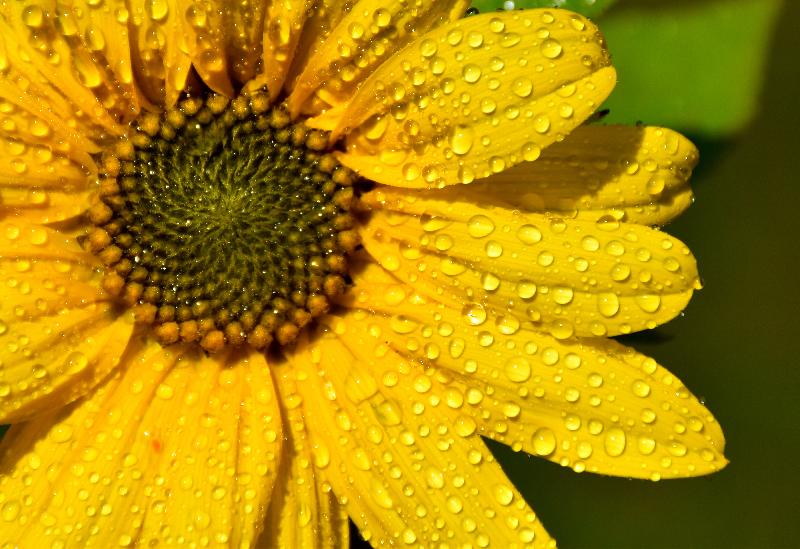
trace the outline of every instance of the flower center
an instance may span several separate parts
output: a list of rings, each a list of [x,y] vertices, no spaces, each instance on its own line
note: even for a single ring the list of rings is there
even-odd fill
[[[107,266],[103,287],[133,308],[137,322],[153,324],[155,336],[165,345],[179,341],[196,342],[211,353],[229,345],[247,344],[260,350],[274,340],[282,345],[293,341],[301,328],[329,309],[329,299],[345,290],[346,256],[358,243],[349,209],[353,198],[353,173],[341,166],[329,152],[327,134],[291,123],[285,110],[270,107],[267,96],[261,92],[241,95],[232,101],[220,95],[185,99],[178,107],[161,114],[145,114],[132,124],[130,134],[102,156],[99,199],[88,214],[95,227],[87,239],[87,245]]]

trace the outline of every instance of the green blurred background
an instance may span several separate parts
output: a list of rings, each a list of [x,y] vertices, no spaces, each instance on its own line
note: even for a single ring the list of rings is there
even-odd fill
[[[612,111],[606,121],[668,125],[690,136],[702,153],[693,181],[697,201],[683,217],[669,227],[670,232],[688,243],[697,257],[705,285],[681,317],[655,331],[625,340],[669,367],[714,412],[726,432],[729,468],[711,477],[654,483],[579,474],[551,463],[492,445],[502,464],[562,548],[746,548],[800,547],[800,503],[797,459],[800,454],[800,368],[793,358],[798,333],[800,254],[798,250],[800,182],[795,170],[800,154],[800,1],[788,0],[617,0],[609,9],[605,0],[516,1],[516,7],[559,4],[590,15],[605,33],[619,76],[618,86],[607,105]],[[483,12],[503,6],[502,0],[475,1]]]

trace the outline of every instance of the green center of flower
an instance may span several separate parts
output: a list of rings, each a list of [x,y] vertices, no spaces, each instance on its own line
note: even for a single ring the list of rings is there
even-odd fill
[[[205,99],[188,98],[177,108],[160,115],[148,114],[137,119],[129,136],[104,156],[100,200],[88,213],[96,228],[87,238],[88,245],[108,267],[103,286],[133,308],[138,321],[152,324],[161,343],[198,341],[206,350],[216,351],[228,344],[265,348],[272,340],[288,344],[310,320],[328,310],[330,298],[344,291],[347,253],[355,247],[357,239],[349,209],[353,198],[352,175],[327,152],[328,135],[291,122],[284,110],[269,107],[268,97],[261,93],[237,96],[233,101],[215,94]]]

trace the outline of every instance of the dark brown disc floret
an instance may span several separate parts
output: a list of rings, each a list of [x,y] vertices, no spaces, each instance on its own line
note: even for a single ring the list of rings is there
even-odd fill
[[[231,99],[218,95],[186,99],[169,112],[144,114],[137,120],[128,136],[102,155],[99,198],[88,213],[94,226],[85,244],[106,265],[103,287],[133,309],[137,322],[151,324],[156,337],[163,343],[195,342],[211,353],[229,345],[247,344],[261,350],[274,340],[283,345],[292,341],[304,326],[330,308],[330,299],[344,291],[347,269],[346,255],[358,244],[351,208],[354,174],[338,163],[329,150],[328,134],[291,122],[285,109],[270,107],[267,94],[258,91]]]

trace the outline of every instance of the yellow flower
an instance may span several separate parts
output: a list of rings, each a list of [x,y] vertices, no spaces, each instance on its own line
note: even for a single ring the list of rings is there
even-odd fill
[[[553,541],[487,450],[485,436],[576,470],[654,480],[705,474],[724,467],[722,431],[706,408],[662,365],[606,337],[652,328],[681,312],[700,282],[687,246],[658,229],[688,206],[696,149],[684,137],[663,128],[583,125],[611,91],[616,79],[602,37],[591,21],[562,10],[530,10],[463,17],[467,0],[170,1],[166,0],[43,0],[0,3],[0,282],[0,421],[14,424],[0,446],[0,539],[20,547],[104,547],[161,544],[285,547],[342,546],[348,541],[348,516],[373,545],[552,547]]]

